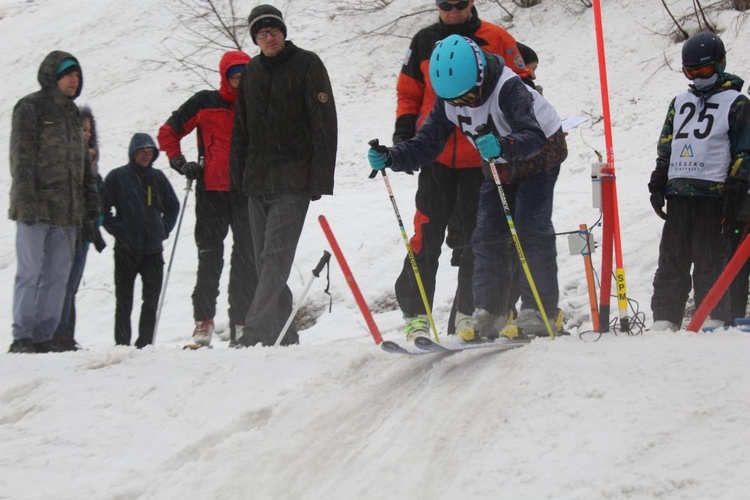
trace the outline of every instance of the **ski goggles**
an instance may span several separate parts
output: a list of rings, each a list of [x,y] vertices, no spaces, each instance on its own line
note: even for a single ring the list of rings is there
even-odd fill
[[[447,12],[453,10],[462,10],[468,7],[471,1],[467,0],[463,0],[455,4],[448,3],[447,1],[438,4],[439,9]]]
[[[711,63],[696,67],[683,67],[683,72],[686,77],[691,80],[698,78],[707,78],[711,76],[717,72],[717,68],[714,63]]]
[[[454,106],[468,106],[476,102],[479,96],[479,87],[474,87],[473,89],[466,93],[458,97],[451,99],[445,99],[445,101]]]

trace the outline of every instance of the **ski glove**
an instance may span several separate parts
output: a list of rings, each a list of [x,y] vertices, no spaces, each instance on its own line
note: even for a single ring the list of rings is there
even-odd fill
[[[665,200],[666,188],[668,177],[668,173],[666,169],[657,169],[652,172],[650,180],[648,184],[649,192],[651,193],[650,202],[656,214],[665,221],[667,216],[663,209],[665,205]]]
[[[203,168],[199,163],[195,162],[186,162],[181,168],[181,173],[189,180],[195,180],[201,177],[203,172]]]
[[[723,218],[722,225],[734,221],[739,214],[744,197],[748,190],[748,182],[742,179],[735,177],[728,177],[724,185],[722,214]]]
[[[380,171],[387,167],[392,168],[393,166],[393,158],[389,150],[386,146],[379,145],[371,147],[368,153],[368,160],[372,169],[378,171]]]
[[[189,180],[195,180],[202,176],[203,167],[198,162],[186,162],[184,155],[179,155],[170,161],[170,166],[182,174]]]
[[[500,144],[496,136],[491,133],[481,135],[474,141],[480,154],[485,159],[493,159],[501,156],[502,152]]]
[[[99,228],[101,224],[98,222],[104,218],[97,211],[89,211],[86,216],[81,229],[82,237],[85,242],[93,242],[98,252],[101,252],[106,247],[106,243],[103,239]]]
[[[650,202],[655,212],[658,216],[664,220],[666,220],[666,214],[663,209],[665,205],[665,198],[664,193],[656,192],[651,194],[650,198]]]

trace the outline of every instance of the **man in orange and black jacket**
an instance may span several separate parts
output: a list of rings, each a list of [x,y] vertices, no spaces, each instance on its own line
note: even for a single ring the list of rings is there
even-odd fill
[[[449,333],[462,322],[470,321],[474,306],[472,293],[473,255],[470,249],[471,234],[475,228],[480,185],[483,179],[481,168],[482,160],[478,152],[457,127],[444,149],[431,164],[423,166],[420,170],[416,196],[415,233],[411,243],[429,302],[432,306],[439,258],[447,226],[457,200],[461,204],[455,208],[461,224],[460,236],[453,246],[463,248],[458,263],[458,283],[454,306],[457,311],[455,322],[448,327]],[[420,30],[411,41],[397,84],[397,117],[393,139],[394,144],[412,138],[434,105],[436,97],[429,79],[428,67],[431,54],[436,43],[450,35],[457,34],[471,38],[483,49],[501,56],[507,66],[523,78],[529,75],[513,37],[501,27],[481,20],[474,5],[474,0],[437,0],[439,21]],[[395,286],[396,296],[406,322],[404,332],[409,339],[424,334],[427,328],[426,313],[408,256]]]

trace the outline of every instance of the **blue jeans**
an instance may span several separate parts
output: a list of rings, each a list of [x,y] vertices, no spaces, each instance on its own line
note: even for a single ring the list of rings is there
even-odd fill
[[[66,289],[66,294],[59,323],[54,333],[54,337],[63,341],[71,345],[75,345],[75,322],[76,318],[75,303],[75,298],[83,275],[86,262],[89,245],[81,238],[76,238],[75,251]]]
[[[29,339],[36,343],[50,340],[59,322],[65,296],[66,287],[72,263],[76,236],[76,227],[57,227],[40,223],[31,225],[18,221],[16,241],[17,268],[14,288],[12,333],[14,340]]]
[[[472,246],[475,256],[473,287],[475,308],[481,308],[496,314],[505,314],[512,308],[511,285],[515,275],[519,276],[522,303],[521,309],[531,308],[538,309],[524,272],[516,273],[520,262],[500,199],[497,186],[492,180],[485,180],[480,189],[479,209],[476,228],[472,237]],[[559,295],[556,258],[555,231],[551,220],[554,188],[559,172],[559,167],[533,175],[516,183],[502,186],[509,204],[513,220],[525,257],[546,312],[550,316],[557,308]]]

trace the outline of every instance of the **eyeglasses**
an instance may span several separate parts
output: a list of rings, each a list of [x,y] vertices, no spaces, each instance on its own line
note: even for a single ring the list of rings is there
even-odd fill
[[[683,67],[683,72],[686,77],[691,80],[698,78],[707,78],[711,76],[718,71],[714,63],[709,63],[704,65],[696,67]]]
[[[446,102],[454,106],[467,106],[473,104],[477,100],[479,92],[479,88],[474,88],[468,92],[458,97],[451,99],[446,99]]]
[[[266,31],[260,31],[256,33],[256,38],[257,40],[261,40],[265,39],[269,35],[273,36],[277,36],[281,33],[281,29],[277,28],[272,28]]]
[[[470,3],[470,0],[462,0],[455,4],[448,3],[447,1],[437,4],[440,10],[448,12],[452,10],[462,10],[468,7]]]

